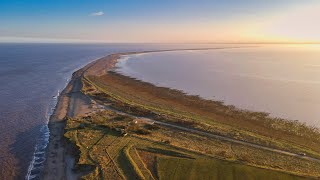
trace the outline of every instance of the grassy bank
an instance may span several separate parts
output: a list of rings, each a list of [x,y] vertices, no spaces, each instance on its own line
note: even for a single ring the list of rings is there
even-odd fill
[[[65,137],[74,143],[80,151],[79,158],[75,170],[88,172],[88,168],[93,169],[87,175],[82,178],[87,179],[191,179],[195,178],[208,179],[233,179],[233,177],[243,177],[243,179],[308,179],[294,174],[304,174],[308,165],[309,171],[309,175],[320,175],[315,173],[320,170],[320,167],[313,167],[307,162],[300,160],[294,160],[281,155],[275,156],[273,162],[265,162],[265,167],[255,167],[249,164],[249,161],[240,160],[239,157],[246,156],[269,155],[262,152],[255,152],[255,150],[244,146],[234,146],[227,156],[220,151],[230,148],[230,144],[209,139],[186,133],[160,127],[149,128],[156,125],[136,124],[132,123],[134,119],[108,110],[104,110],[84,117],[67,120]],[[272,164],[282,168],[291,168],[292,174],[283,171],[287,169],[274,171],[268,164]],[[304,167],[295,172],[294,166],[298,164]],[[128,135],[124,136],[118,129],[124,129]],[[208,149],[219,149],[215,152],[204,152]],[[138,129],[142,129],[149,132],[148,134],[141,133]],[[283,162],[287,161],[288,165]],[[247,154],[241,155],[246,152]]]
[[[320,157],[320,134],[318,129],[309,127],[296,121],[292,121],[276,118],[269,117],[267,113],[259,112],[242,111],[232,106],[226,106],[219,102],[206,100],[202,99],[197,96],[189,96],[179,91],[155,86],[151,84],[132,79],[116,73],[111,72],[106,75],[98,77],[96,76],[90,76],[83,80],[86,84],[84,92],[97,100],[112,102],[113,107],[122,111],[137,115],[151,117],[158,120],[179,124],[225,136],[271,147],[287,150],[298,153],[303,152],[315,157]]]

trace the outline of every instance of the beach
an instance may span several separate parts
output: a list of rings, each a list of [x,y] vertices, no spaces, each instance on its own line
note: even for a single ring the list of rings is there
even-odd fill
[[[53,114],[50,118],[49,124],[50,136],[49,143],[47,151],[47,156],[44,167],[43,175],[43,179],[77,179],[78,176],[71,171],[74,165],[74,161],[73,157],[69,156],[67,151],[68,145],[63,139],[64,130],[65,126],[65,117],[75,117],[83,115],[90,111],[89,108],[91,108],[90,101],[86,96],[81,93],[82,84],[81,83],[81,79],[84,73],[91,73],[94,71],[101,73],[102,69],[98,69],[96,68],[92,69],[91,68],[89,72],[85,72],[94,65],[98,65],[98,67],[103,67],[103,70],[107,70],[113,67],[113,64],[114,58],[109,56],[98,60],[85,66],[85,67],[77,71],[72,75],[72,79],[67,86],[61,93],[55,110]]]

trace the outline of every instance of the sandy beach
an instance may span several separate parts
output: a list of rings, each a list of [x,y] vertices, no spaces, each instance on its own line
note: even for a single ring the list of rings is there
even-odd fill
[[[113,54],[104,58],[102,58],[85,66],[85,67],[79,70],[74,73],[70,82],[62,92],[59,97],[57,105],[53,115],[51,116],[50,121],[48,125],[50,130],[50,136],[49,143],[47,151],[47,155],[42,175],[43,179],[76,179],[80,176],[72,171],[72,169],[74,164],[74,160],[72,156],[68,154],[68,144],[64,141],[63,137],[66,117],[75,117],[83,115],[88,112],[89,112],[92,107],[90,104],[90,99],[81,92],[82,85],[81,81],[81,77],[86,73],[90,74],[95,72],[100,73],[113,67],[116,58]],[[89,70],[87,69],[92,68]]]

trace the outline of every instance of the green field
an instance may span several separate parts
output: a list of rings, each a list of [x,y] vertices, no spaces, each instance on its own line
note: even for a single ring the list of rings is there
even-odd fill
[[[255,179],[264,180],[262,179],[269,180],[271,179],[276,180],[284,180],[288,179],[292,180],[305,179],[305,178],[295,176],[283,173],[257,168],[242,165],[233,163],[210,159],[205,159],[201,158],[193,160],[180,158],[166,157],[159,157],[157,166],[160,179],[169,179],[186,180],[205,179],[209,180],[213,179],[230,180],[238,179],[239,180],[257,180]]]

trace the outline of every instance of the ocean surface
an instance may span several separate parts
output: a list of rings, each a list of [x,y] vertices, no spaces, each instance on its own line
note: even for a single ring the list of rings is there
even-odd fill
[[[153,53],[140,54],[127,56],[123,56],[117,65],[116,71],[128,76],[152,83],[158,86],[167,87],[181,90],[189,94],[195,95],[199,95],[203,98],[222,101],[228,105],[234,105],[239,108],[248,110],[268,112],[272,117],[279,117],[292,120],[297,120],[311,126],[320,127],[320,45],[257,45],[250,47],[197,51],[184,51]]]

